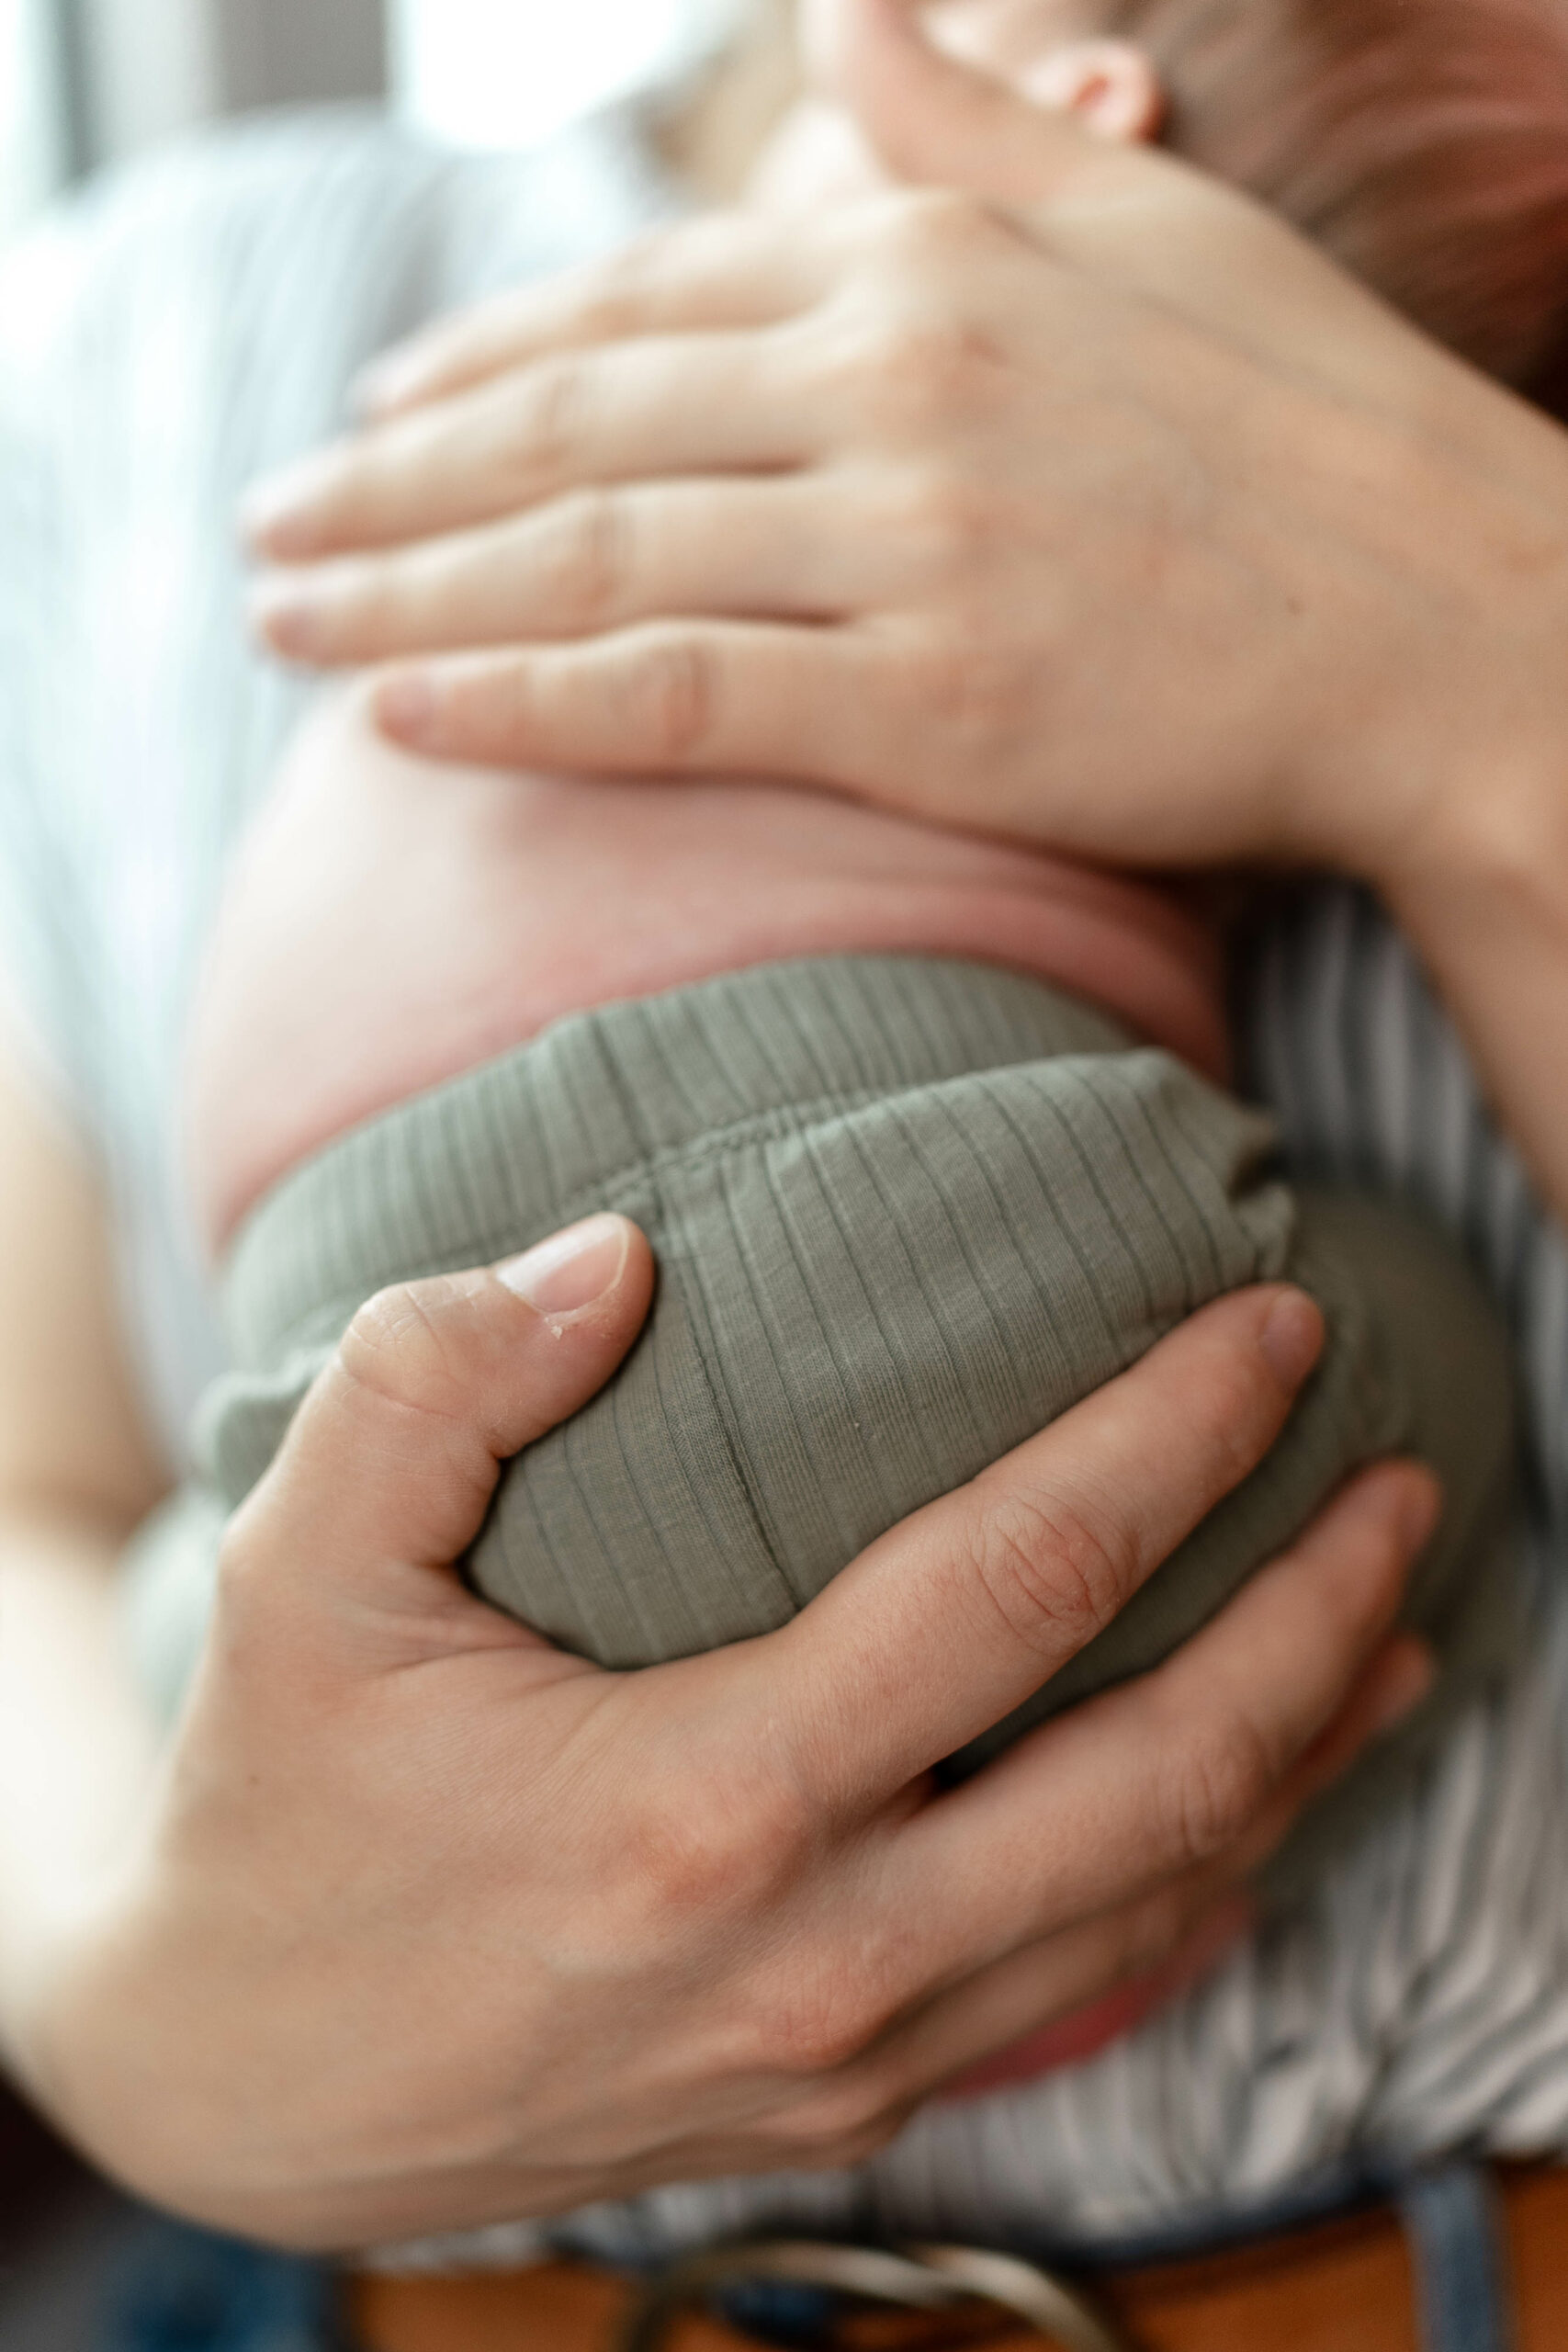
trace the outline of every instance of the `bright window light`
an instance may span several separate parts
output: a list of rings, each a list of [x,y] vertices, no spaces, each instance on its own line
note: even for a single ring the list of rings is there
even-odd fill
[[[0,237],[11,232],[50,192],[59,178],[61,154],[50,46],[42,0],[0,0]]]
[[[734,24],[745,0],[391,0],[393,83],[403,111],[426,130],[451,142],[482,148],[505,148],[536,140],[599,105],[660,83],[677,73]]]

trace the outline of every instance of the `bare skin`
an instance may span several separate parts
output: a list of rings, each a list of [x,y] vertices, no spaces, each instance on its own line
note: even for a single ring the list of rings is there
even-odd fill
[[[1022,1745],[957,1794],[937,1795],[928,1767],[1069,1656],[1268,1446],[1316,1348],[1314,1311],[1292,1293],[1249,1293],[1216,1305],[1048,1433],[881,1543],[784,1634],[643,1676],[611,1678],[547,1649],[464,1595],[446,1566],[476,1528],[500,1459],[593,1392],[638,1328],[650,1277],[641,1237],[618,1228],[605,1262],[533,1264],[534,1304],[488,1269],[378,1300],[356,1325],[227,1546],[215,1639],[171,1754],[161,1758],[114,1639],[113,1558],[164,1480],[118,1343],[102,1207],[88,1172],[18,1071],[0,1079],[0,1218],[29,1240],[0,1264],[0,2046],[66,2131],[141,2191],[229,2227],[321,2246],[564,2208],[705,2173],[851,2163],[883,2143],[930,2090],[1201,1935],[1317,1787],[1426,1687],[1427,1661],[1387,1630],[1435,1501],[1414,1468],[1371,1472],[1178,1659]],[[867,231],[872,257],[958,252],[981,215],[927,204]],[[604,289],[552,314],[545,342],[582,342]],[[626,703],[626,749],[669,716],[659,695]],[[696,280],[666,280],[682,334]],[[694,255],[734,289],[734,254]],[[612,634],[597,659],[644,660]],[[954,1896],[933,1917],[933,1876]]]
[[[538,1306],[487,1271],[381,1297],[358,1320],[227,1544],[216,1628],[195,1698],[165,1758],[130,1686],[113,1618],[114,1555],[161,1480],[118,1348],[99,1211],[89,1176],[13,1072],[0,1114],[0,1215],[32,1245],[0,1258],[0,2039],[10,2064],[67,2132],[141,2192],[225,2227],[320,2247],[565,2208],[704,2173],[851,2163],[882,2143],[933,2086],[1171,1952],[1225,1905],[1313,1792],[1426,1686],[1425,1657],[1387,1628],[1435,1505],[1429,1479],[1408,1466],[1371,1472],[1177,1660],[1027,1743],[956,1795],[935,1794],[928,1767],[1069,1656],[1267,1447],[1318,1346],[1316,1311],[1292,1291],[1224,1300],[1050,1432],[887,1538],[783,1634],[642,1676],[610,1677],[554,1651],[468,1597],[446,1566],[476,1530],[501,1458],[584,1399],[620,1359],[649,1296],[647,1245],[617,1220],[590,1256],[524,1269]],[[933,1872],[954,1898],[932,1911]]]
[[[633,775],[756,774],[828,785],[912,812],[1130,864],[1269,862],[1330,865],[1372,882],[1424,954],[1547,1196],[1568,1211],[1568,812],[1560,784],[1568,740],[1568,435],[1429,344],[1258,206],[1161,154],[1096,138],[923,45],[897,0],[818,0],[826,65],[891,174],[978,193],[905,191],[813,217],[717,216],[664,234],[587,277],[520,293],[430,332],[375,380],[372,428],[268,490],[252,513],[258,548],[288,571],[265,610],[298,659],[395,662],[379,691],[380,723],[409,746],[444,756]]]

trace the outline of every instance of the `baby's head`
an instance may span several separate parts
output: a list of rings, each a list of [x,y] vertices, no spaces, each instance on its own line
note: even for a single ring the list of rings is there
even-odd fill
[[[1043,104],[1070,107],[1106,137],[1153,140],[1266,201],[1432,334],[1489,372],[1554,404],[1568,374],[1568,0],[942,0],[924,14],[938,44],[1010,81]],[[764,161],[757,183],[764,197],[800,191],[815,172],[839,188],[875,166],[821,113],[787,123]]]
[[[390,752],[355,704],[326,710],[304,733],[219,931],[191,1084],[200,1204],[209,1234],[220,1242],[263,1182],[346,1123],[505,1047],[570,1004],[603,1001],[608,929],[619,994],[701,975],[669,971],[668,931],[707,937],[716,970],[738,912],[732,885],[691,850],[688,910],[650,903],[645,881],[674,827],[673,798],[454,770],[444,777]],[[1114,139],[1155,139],[1267,200],[1446,343],[1500,377],[1540,392],[1568,358],[1568,0],[942,0],[928,13],[939,41]],[[789,116],[759,168],[758,193],[781,198],[863,188],[877,168],[844,118],[818,105]],[[577,896],[550,895],[539,838],[561,843],[596,800],[604,820],[573,844]],[[782,873],[795,832],[792,808],[751,853]],[[848,829],[868,820],[840,806],[834,821]],[[753,794],[750,809],[766,834],[766,803]],[[687,796],[687,823],[703,831],[695,797]]]

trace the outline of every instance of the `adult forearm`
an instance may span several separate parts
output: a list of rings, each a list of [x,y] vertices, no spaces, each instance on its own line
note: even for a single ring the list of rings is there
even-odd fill
[[[0,1517],[0,2056],[25,2081],[40,2089],[30,2021],[62,1942],[124,1847],[155,1767],[157,1735],[128,1668],[117,1621],[114,1573],[118,1539],[105,1529],[62,1514]]]
[[[1424,951],[1499,1108],[1556,1204],[1568,1205],[1568,1134],[1557,1035],[1568,1017],[1568,843],[1558,807],[1568,735],[1568,434],[1433,345],[1259,207],[1160,153],[1115,151],[911,43],[905,16],[846,0],[834,13],[857,31],[845,96],[897,172],[989,198],[912,195],[780,222],[748,215],[691,223],[580,280],[513,295],[435,329],[381,374],[372,429],[265,491],[250,515],[258,549],[281,569],[257,603],[260,626],[282,651],[324,667],[419,657],[377,684],[376,718],[404,746],[440,758],[604,773],[770,775],[1120,864],[1331,865],[1373,882]]]
[[[1564,726],[1558,775],[1547,770],[1527,795],[1508,796],[1479,778],[1469,820],[1404,865],[1385,886],[1393,911],[1418,948],[1463,1035],[1500,1122],[1515,1139],[1541,1191],[1560,1218],[1568,1219],[1568,729]]]
[[[1568,1216],[1568,432],[1466,371],[1445,366],[1433,373],[1433,401],[1419,425],[1371,424],[1368,448],[1385,457],[1370,469],[1357,520],[1355,481],[1340,484],[1344,693],[1320,731],[1304,727],[1308,855],[1358,873],[1376,888],[1421,956],[1464,1037],[1495,1108],[1558,1215]]]

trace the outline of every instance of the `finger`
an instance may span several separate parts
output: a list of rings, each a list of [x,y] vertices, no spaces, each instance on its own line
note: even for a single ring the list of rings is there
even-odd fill
[[[1383,1645],[1358,1680],[1340,1713],[1306,1750],[1247,1833],[1228,1849],[1221,1862],[1224,1877],[1236,1882],[1256,1874],[1275,1853],[1307,1805],[1332,1786],[1365,1750],[1402,1721],[1428,1695],[1436,1679],[1436,1663],[1427,1644],[1412,1634],[1396,1634]]]
[[[546,354],[648,335],[762,325],[786,317],[821,291],[821,260],[798,235],[748,214],[721,212],[653,232],[611,256],[531,287],[512,290],[443,319],[389,349],[364,370],[355,388],[355,405],[369,419],[379,419],[449,395]]]
[[[1245,1937],[1256,1918],[1255,1905],[1242,1894],[1215,1884],[1208,1873],[1194,1871],[1131,1903],[1025,1947],[987,1966],[895,2028],[863,2062],[891,2105],[933,2093],[968,2099],[1021,2083],[1062,2065],[1082,2064],[1188,1989]]]
[[[785,1649],[796,1651],[784,1695],[800,1770],[818,1784],[818,1795],[861,1815],[870,1793],[891,1794],[1008,1714],[1098,1634],[1208,1511],[1258,1464],[1277,1436],[1322,1345],[1323,1317],[1309,1298],[1285,1284],[1232,1294],[1190,1317],[1134,1364],[980,1476],[880,1538],[789,1625],[756,1648],[750,1668],[777,1685]],[[1012,1816],[1005,1803],[990,1846]]]
[[[904,2009],[852,2058],[799,2086],[773,2122],[778,2161],[836,2165],[860,2161],[886,2143],[933,2093],[967,2098],[1087,2057],[1190,1981],[1247,1929],[1251,1912],[1233,1896],[1215,1896],[1194,1873],[1134,1903],[1017,1950],[963,1978],[920,2006]],[[871,2014],[878,2005],[863,1954],[851,1977],[860,2007]]]
[[[502,1463],[581,1408],[616,1369],[645,1319],[654,1283],[651,1254],[641,1232],[621,1216],[594,1216],[501,1266],[400,1286],[381,1293],[356,1314],[332,1363],[307,1395],[276,1460],[236,1521],[231,1541],[241,1555],[265,1556],[269,1578],[296,1573],[314,1589],[335,1578],[358,1581],[396,1563],[423,1572],[454,1562],[479,1532]]]
[[[1256,1923],[1257,1905],[1246,1883],[1280,1847],[1306,1807],[1372,1743],[1406,1717],[1431,1690],[1435,1666],[1424,1643],[1398,1635],[1373,1658],[1342,1714],[1290,1774],[1253,1830],[1210,1862],[1197,1866],[1149,1894],[1046,1940],[1053,1947],[1048,1974],[1043,1965],[1045,1945],[1035,1945],[970,1981],[978,1988],[992,1981],[1008,2005],[960,2002],[959,2064],[971,2066],[980,2047],[999,2054],[975,2080],[952,2086],[955,2097],[994,2086],[984,2075],[1019,2079],[1023,2070],[1080,2061],[1194,1984]],[[1007,2043],[988,2038],[1004,2020],[1013,2030]],[[933,2039],[928,2055],[933,2066],[947,2055]],[[1016,2036],[1032,2036],[1029,2048],[1019,2047]]]
[[[1201,1981],[1256,1924],[1258,1904],[1245,1884],[1278,1849],[1309,1804],[1429,1693],[1434,1664],[1424,1644],[1407,1635],[1387,1643],[1361,1678],[1347,1709],[1294,1769],[1251,1833],[1216,1858],[1148,1894],[1052,1939],[1049,1969],[1043,1945],[1032,1946],[971,1980],[976,1997],[953,2002],[950,2025],[942,2027],[940,2003],[914,2059],[930,2082],[960,2066],[964,2078],[949,2083],[947,2096],[971,2098],[1059,2065],[1081,2063]]]
[[[1164,150],[1095,135],[1068,111],[1040,102],[933,46],[908,0],[809,0],[807,17],[821,78],[846,106],[892,175],[914,185],[953,189],[1011,210],[1014,223],[1055,258],[1157,301],[1231,336],[1274,366],[1288,358],[1342,395],[1352,378],[1362,378],[1380,401],[1388,398],[1391,366],[1412,351],[1410,334],[1370,290],[1350,279],[1255,199]]]
[[[1202,1981],[1257,1925],[1257,1905],[1244,1892],[1213,1898],[1195,1875],[1174,1891],[1162,1892],[1084,1930],[1082,1951],[1074,1950],[1083,1986],[1066,2008],[1060,2007],[1061,1991],[1047,2004],[1029,1984],[1030,1972],[1020,1971],[1015,2007],[1022,2019],[1001,2041],[990,2039],[1002,2018],[987,2021],[987,2046],[980,2058],[964,2058],[932,2075],[946,2098],[967,2099],[1019,2084],[1060,2067],[1083,2064]],[[998,1966],[1004,1973],[1015,1968],[1017,1960]],[[973,2040],[975,2018],[964,2039]],[[1058,1969],[1067,1955],[1057,1953]]]
[[[318,452],[254,488],[242,504],[242,524],[254,552],[285,562],[408,541],[490,521],[588,483],[731,469],[770,469],[798,463],[810,450],[805,372],[795,362],[797,339],[781,332],[638,339],[598,350],[551,355]]]
[[[986,1772],[932,1805],[904,1834],[899,1867],[906,1900],[934,1882],[949,1889],[954,1963],[1032,1939],[1059,1924],[1111,1907],[1266,1833],[1292,1771],[1335,1722],[1387,1636],[1411,1563],[1429,1535],[1438,1511],[1436,1481],[1416,1464],[1393,1464],[1365,1474],[1334,1500],[1296,1544],[1256,1576],[1212,1623],[1152,1673],[1071,1711],[1021,1742]]]
[[[427,756],[495,765],[524,765],[612,775],[787,775],[797,781],[855,787],[873,771],[866,650],[849,628],[757,622],[660,620],[638,625],[578,644],[446,656],[392,672],[373,687],[369,704],[377,725],[394,741]]]
[[[376,556],[344,559],[267,577],[252,601],[252,622],[265,641],[285,657],[321,666],[371,663],[399,655],[595,635],[665,613],[831,618],[863,601],[880,570],[879,547],[864,535],[837,533],[829,526],[838,492],[816,477],[728,481],[721,498],[704,482],[626,486],[578,492],[506,522]]]
[[[1378,1652],[1335,1724],[1303,1756],[1248,1834],[1214,1857],[1122,1904],[1029,1943],[966,1977],[904,2018],[866,2055],[890,2104],[922,2098],[944,2081],[952,2097],[972,2098],[1059,2065],[1081,2063],[1201,1980],[1253,1926],[1257,1906],[1245,1883],[1279,1847],[1308,1804],[1372,1743],[1408,1715],[1430,1690],[1435,1673],[1429,1651],[1411,1636],[1396,1636]]]

